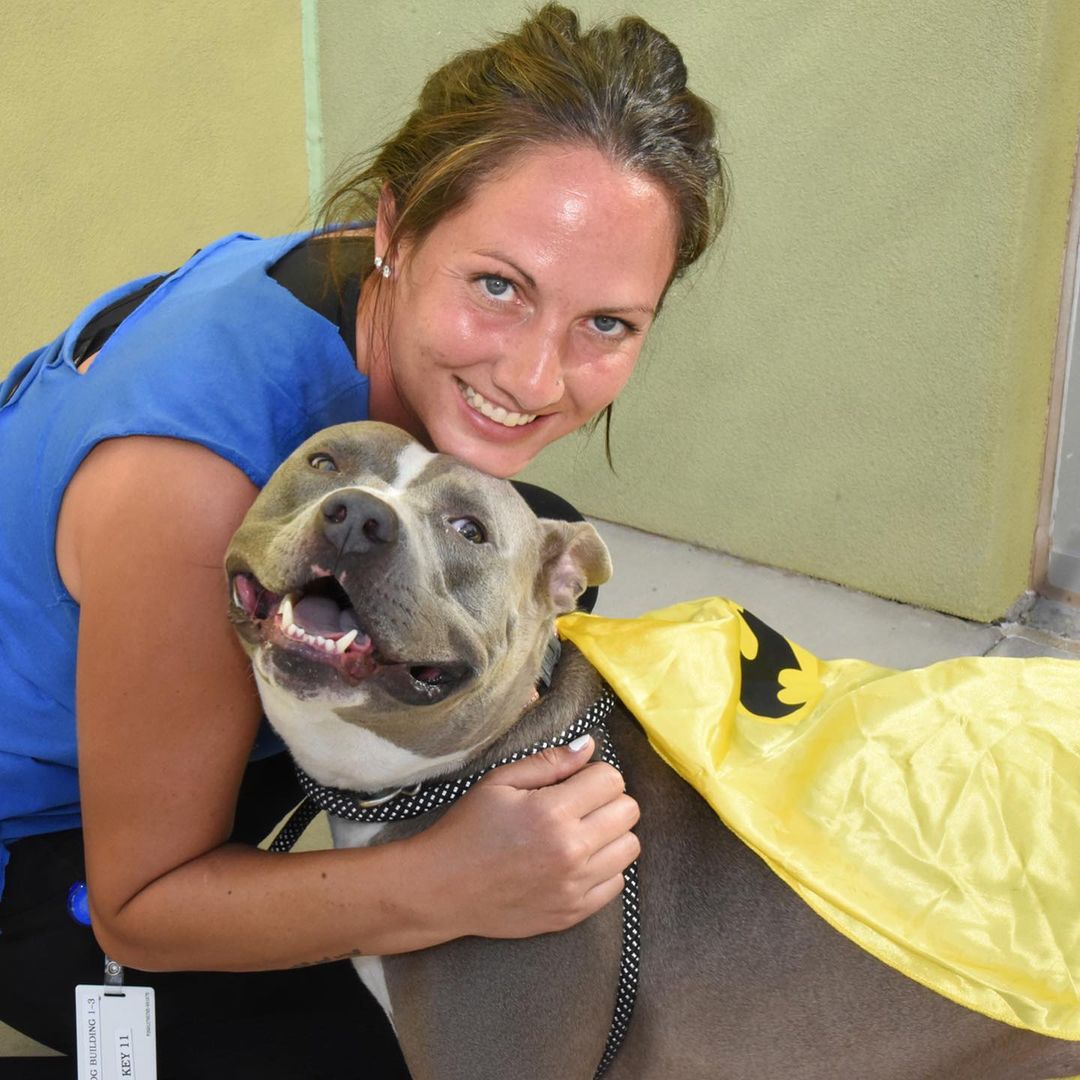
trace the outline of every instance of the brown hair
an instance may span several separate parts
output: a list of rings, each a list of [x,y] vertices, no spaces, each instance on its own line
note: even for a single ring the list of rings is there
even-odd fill
[[[582,30],[575,12],[551,2],[534,13],[515,31],[498,37],[488,45],[458,54],[426,79],[417,106],[398,132],[375,151],[371,160],[345,177],[325,200],[317,220],[322,227],[374,219],[383,187],[393,196],[395,214],[385,255],[390,262],[401,237],[419,242],[446,215],[462,205],[479,185],[513,163],[520,154],[543,143],[577,143],[596,147],[614,163],[656,181],[669,193],[675,212],[678,240],[669,284],[701,256],[722,226],[730,189],[716,143],[714,118],[707,103],[687,88],[687,73],[678,47],[639,16]],[[610,465],[610,404],[595,420],[606,419],[605,444]]]
[[[686,88],[687,73],[680,52],[670,40],[638,16],[581,31],[576,13],[558,4],[547,4],[517,29],[486,46],[458,54],[427,79],[415,109],[398,132],[377,150],[372,160],[342,182],[325,200],[318,219],[322,226],[374,218],[382,186],[393,195],[396,213],[387,255],[403,235],[419,242],[444,216],[463,204],[476,186],[530,147],[549,142],[592,144],[619,165],[659,182],[671,195],[679,228],[673,279],[702,255],[722,224],[729,190],[715,141],[714,120],[707,103]]]

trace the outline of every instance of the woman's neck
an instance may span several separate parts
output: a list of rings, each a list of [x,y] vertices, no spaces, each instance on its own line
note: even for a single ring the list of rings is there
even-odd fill
[[[388,344],[393,298],[380,289],[382,278],[372,271],[362,282],[357,309],[355,347],[357,369],[369,379],[368,419],[394,425],[408,432],[429,449],[433,449],[428,434],[414,413],[401,399],[394,379]]]

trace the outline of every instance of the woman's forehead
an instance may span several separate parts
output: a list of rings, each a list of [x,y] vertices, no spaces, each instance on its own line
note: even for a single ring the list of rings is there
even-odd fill
[[[620,270],[619,277],[643,276],[641,287],[655,295],[666,284],[675,260],[676,234],[675,205],[665,189],[653,179],[623,168],[592,147],[547,144],[517,156],[513,162],[477,186],[467,201],[433,228],[421,246],[434,245],[440,252],[504,258],[528,278],[536,279],[549,269],[564,269],[569,263],[582,275]]]

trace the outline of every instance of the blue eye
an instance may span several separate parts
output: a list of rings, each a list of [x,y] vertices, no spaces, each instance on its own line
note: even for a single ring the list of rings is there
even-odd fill
[[[502,298],[508,295],[512,291],[513,287],[511,283],[506,279],[498,276],[488,275],[480,279],[485,293],[489,296],[495,298]]]
[[[616,331],[624,327],[625,324],[621,320],[614,317],[603,315],[599,315],[594,317],[592,321],[595,329],[604,336],[614,336]]]

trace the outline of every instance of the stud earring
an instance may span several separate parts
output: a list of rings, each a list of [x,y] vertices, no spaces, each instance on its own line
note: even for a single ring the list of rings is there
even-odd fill
[[[379,271],[384,278],[389,279],[392,272],[390,265],[388,265],[381,256],[377,255],[374,258],[374,266],[377,271]]]

